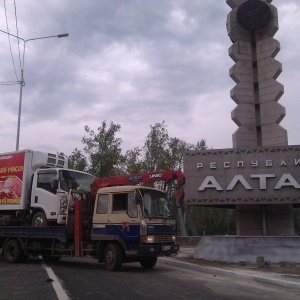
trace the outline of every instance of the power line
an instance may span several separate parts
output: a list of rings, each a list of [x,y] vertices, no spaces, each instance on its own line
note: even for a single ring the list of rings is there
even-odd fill
[[[18,80],[17,82],[13,81],[8,81],[6,82],[0,82],[0,85],[13,85],[20,84],[20,83]]]
[[[13,64],[15,75],[17,79],[17,81],[19,81],[16,70],[14,61],[12,51],[11,45],[10,38],[9,34],[7,35],[8,37],[10,50],[12,62]],[[9,33],[9,30],[7,16],[6,7],[5,0],[3,0],[4,6],[5,15],[6,19],[7,31]]]
[[[16,28],[17,36],[19,36],[18,32],[18,28],[17,15],[16,3],[15,0],[14,1],[15,14]],[[20,69],[22,69],[21,60],[20,45],[20,41],[21,40],[17,39],[18,45],[19,59],[20,65]]]

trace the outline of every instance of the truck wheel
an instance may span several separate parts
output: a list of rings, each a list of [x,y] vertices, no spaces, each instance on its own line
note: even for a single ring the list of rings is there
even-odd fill
[[[150,269],[154,267],[157,261],[157,257],[147,257],[149,258],[145,258],[140,261],[141,266],[146,269]]]
[[[23,250],[18,240],[14,239],[10,240],[5,244],[3,251],[3,255],[5,260],[10,263],[14,263],[20,261],[22,258],[23,254]]]
[[[33,227],[46,226],[48,225],[48,221],[45,214],[42,212],[39,212],[35,213],[32,219],[32,225]]]
[[[122,251],[119,245],[115,243],[110,243],[112,244],[108,244],[105,249],[105,266],[106,270],[113,271],[119,271],[122,265]]]

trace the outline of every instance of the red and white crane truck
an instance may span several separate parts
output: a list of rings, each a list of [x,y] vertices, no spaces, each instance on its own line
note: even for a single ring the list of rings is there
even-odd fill
[[[46,259],[60,258],[64,256],[89,257],[95,258],[100,262],[104,262],[107,270],[117,271],[121,268],[122,263],[131,262],[140,262],[141,266],[148,269],[154,267],[159,256],[176,254],[179,249],[177,242],[177,226],[167,195],[163,191],[153,188],[137,185],[137,183],[161,180],[177,180],[180,176],[180,183],[184,182],[184,175],[175,171],[166,170],[132,175],[103,178],[97,178],[91,186],[91,192],[77,189],[70,189],[67,202],[68,206],[65,226],[0,226],[0,248],[2,248],[2,254],[6,261],[11,262],[21,261],[29,255],[41,255]],[[178,200],[182,199],[181,185],[177,185],[178,189]]]

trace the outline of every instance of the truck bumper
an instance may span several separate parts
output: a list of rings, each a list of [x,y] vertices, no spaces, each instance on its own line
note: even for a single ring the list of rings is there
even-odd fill
[[[57,218],[57,224],[66,224],[66,215],[58,215]]]
[[[154,256],[152,255],[159,256],[169,256],[173,254],[177,254],[177,253],[179,250],[179,245],[175,244],[167,244],[163,245],[153,244],[143,244],[145,245],[140,245],[138,251],[138,255],[145,256]]]

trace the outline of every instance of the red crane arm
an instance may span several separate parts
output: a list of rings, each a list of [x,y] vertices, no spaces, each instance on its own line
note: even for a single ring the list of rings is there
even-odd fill
[[[178,188],[185,184],[185,177],[182,171],[178,170],[159,170],[159,171],[139,173],[140,174],[133,174],[121,176],[116,176],[100,178],[95,179],[95,180],[91,186],[91,189],[94,194],[96,194],[97,190],[101,188],[110,186],[127,185],[137,184],[142,182],[145,183],[154,182],[162,180],[176,180],[178,185],[176,196],[178,192],[178,197],[175,197],[179,200],[182,200],[183,196],[183,192]],[[180,191],[180,196],[179,194]]]

